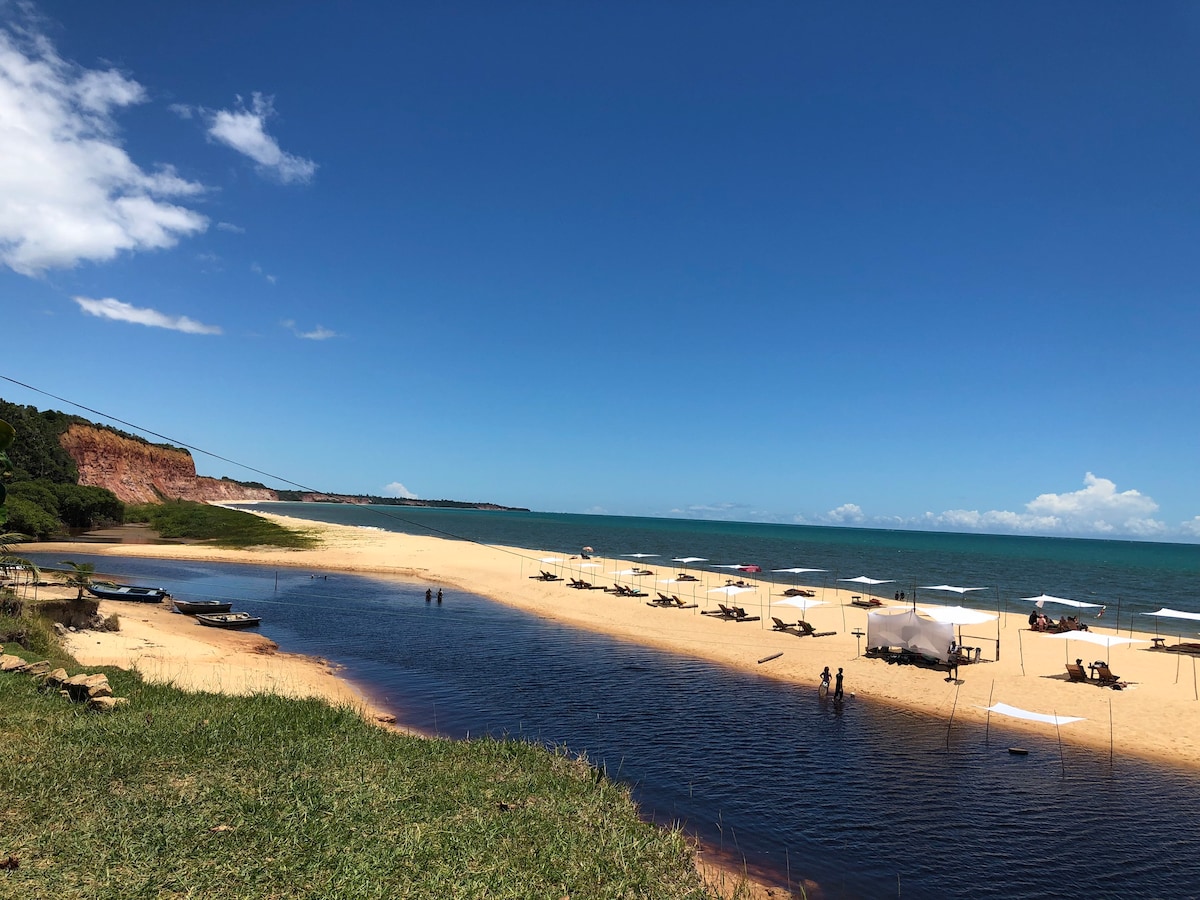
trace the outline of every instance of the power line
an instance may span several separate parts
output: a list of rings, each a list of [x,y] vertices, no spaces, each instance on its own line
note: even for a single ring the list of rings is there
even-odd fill
[[[182,447],[314,494],[326,494],[331,493],[313,488],[222,455],[159,433],[143,426],[132,423],[113,415],[57,395],[7,376],[0,374],[0,379],[107,420],[118,423],[137,432],[158,438],[173,446]],[[427,524],[407,519],[369,505],[364,505],[360,507],[382,517],[449,538],[478,545],[525,559],[526,557],[502,546],[488,543],[442,530]]]

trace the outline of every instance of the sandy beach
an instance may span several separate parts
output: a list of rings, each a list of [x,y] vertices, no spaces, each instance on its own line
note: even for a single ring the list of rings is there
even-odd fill
[[[547,564],[544,552],[325,524],[268,514],[273,521],[320,536],[317,549],[233,551],[194,545],[112,544],[27,544],[29,552],[232,562],[399,577],[443,588],[451,601],[456,590],[481,595],[555,621],[804,686],[815,693],[822,667],[844,668],[846,694],[921,712],[949,721],[984,723],[989,705],[1002,704],[1039,713],[1082,718],[1060,726],[1061,741],[1115,752],[1190,767],[1200,767],[1200,707],[1196,657],[1150,649],[1153,632],[1133,632],[1142,642],[1106,648],[1076,640],[1063,640],[1029,630],[1027,610],[1002,614],[998,621],[962,628],[962,644],[980,647],[982,662],[960,666],[956,680],[946,672],[863,657],[866,644],[852,633],[866,630],[868,611],[850,604],[854,591],[813,586],[819,605],[804,612],[781,603],[785,587],[735,572],[734,576],[758,587],[731,600],[760,621],[731,622],[700,614],[727,599],[707,592],[726,583],[724,574],[691,570],[702,581],[665,584],[682,570],[648,564],[653,576],[611,575],[636,567],[627,559],[571,559]],[[143,609],[105,601],[103,611],[121,614],[120,633],[84,632],[70,636],[69,647],[81,664],[137,667],[147,678],[174,682],[180,687],[235,692],[271,690],[295,696],[314,695],[357,706],[369,715],[383,715],[324,661],[280,653],[260,636],[206,629],[164,607]],[[636,584],[653,599],[659,590],[699,606],[689,609],[651,608],[645,600],[568,587],[571,577],[603,584]],[[1069,681],[1065,664],[1080,657],[1086,664],[1103,658],[1126,685],[1122,691]],[[1054,736],[1056,726],[992,713],[991,726]],[[792,623],[803,617],[826,637],[800,637],[771,630],[771,615]],[[1095,633],[1114,634],[1105,621],[1085,618]],[[566,580],[545,582],[531,578],[544,568]]]

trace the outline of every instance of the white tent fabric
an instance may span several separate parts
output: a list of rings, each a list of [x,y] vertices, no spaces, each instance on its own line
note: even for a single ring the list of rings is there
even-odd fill
[[[974,625],[995,620],[999,616],[959,606],[936,607],[938,606],[926,607],[917,607],[921,613],[937,621],[957,625]]]
[[[774,606],[785,606],[796,607],[802,609],[806,609],[826,604],[828,601],[797,597],[791,597],[775,601]]]
[[[672,561],[684,564],[707,561],[707,558],[689,557],[684,557],[682,558],[673,558]]]
[[[792,568],[787,568],[771,570],[774,573],[800,574],[815,572],[823,572],[828,570],[814,568],[794,567]]]
[[[868,612],[867,647],[898,647],[939,659],[943,662],[949,662],[949,648],[954,639],[954,624],[937,622],[920,616],[911,609],[904,612],[887,614]]]
[[[756,588],[730,585],[724,587],[713,589],[706,592],[709,593],[720,593],[731,597],[746,592],[753,592]]]
[[[1045,635],[1053,639],[1070,640],[1077,640],[1108,647],[1131,643],[1147,643],[1146,639],[1136,639],[1112,635],[1103,635],[1089,631],[1074,630]]]
[[[921,586],[921,590],[935,590],[953,592],[961,595],[971,591],[986,590],[986,588],[980,587],[962,587],[943,584],[935,586]]]
[[[1043,594],[1037,597],[1019,598],[1026,602],[1034,602],[1039,608],[1043,608],[1045,603],[1052,603],[1079,608],[1103,608],[1102,604],[1089,603],[1051,596]]]
[[[541,558],[537,561],[544,563],[560,563],[564,561],[563,559],[555,557],[544,557],[546,558]]]
[[[1144,613],[1144,615],[1168,617],[1186,619],[1200,621],[1200,613],[1192,613],[1174,610],[1167,608],[1162,608],[1154,613]]]
[[[1060,725],[1084,720],[1084,717],[1075,717],[1061,716],[1032,712],[1002,703],[997,703],[990,707],[977,707],[999,714],[1017,718],[1049,724]]]
[[[846,578],[838,579],[838,581],[845,582],[852,582],[872,585],[876,585],[886,583],[890,583],[894,580],[888,579],[876,579],[863,575],[852,578]]]

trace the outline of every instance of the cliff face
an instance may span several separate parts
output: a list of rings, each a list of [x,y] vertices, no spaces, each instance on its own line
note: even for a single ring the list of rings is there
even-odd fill
[[[188,451],[153,446],[129,439],[105,430],[74,424],[60,437],[61,444],[78,466],[80,484],[107,488],[125,503],[154,503],[166,499],[205,501],[274,500],[278,495],[270,489],[246,487],[235,483],[196,475],[194,462]]]

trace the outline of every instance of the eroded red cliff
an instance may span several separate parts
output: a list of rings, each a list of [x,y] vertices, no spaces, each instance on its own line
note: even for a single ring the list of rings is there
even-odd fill
[[[196,475],[193,457],[185,450],[150,445],[98,428],[75,424],[60,436],[60,442],[78,466],[80,484],[107,488],[125,503],[153,503],[168,499],[181,499],[197,501],[277,500],[277,494],[270,489],[249,487],[233,482]]]

